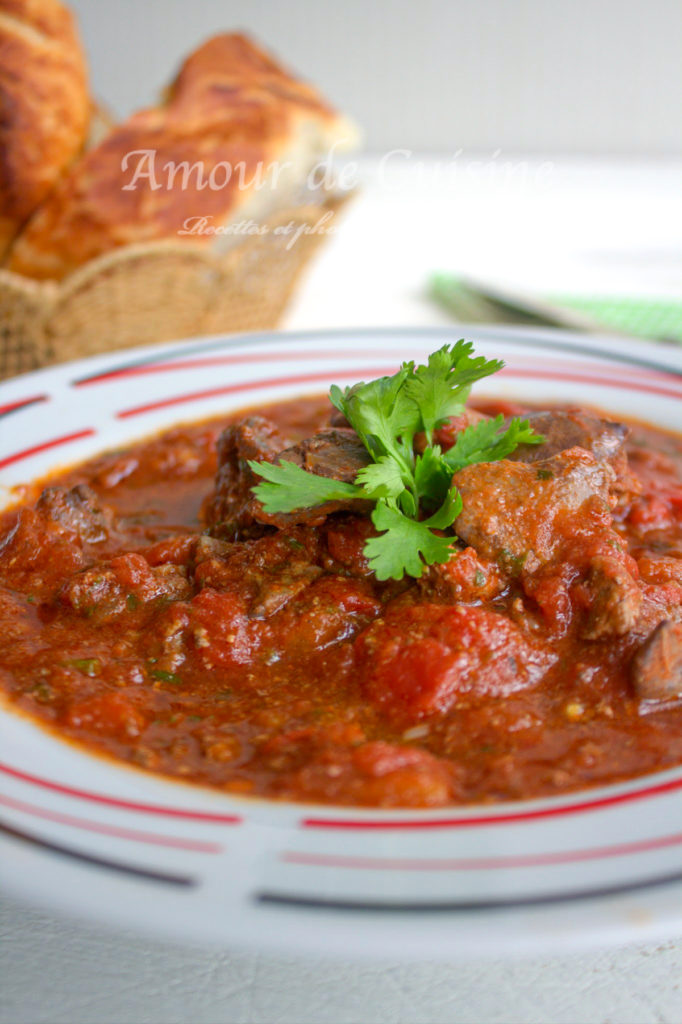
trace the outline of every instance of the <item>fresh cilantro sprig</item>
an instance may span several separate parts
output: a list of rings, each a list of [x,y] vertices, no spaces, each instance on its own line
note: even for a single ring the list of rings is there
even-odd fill
[[[261,502],[268,513],[288,513],[305,508],[313,507],[331,501],[342,501],[358,497],[359,489],[356,485],[334,480],[308,472],[292,462],[282,461],[278,464],[250,461],[249,465],[254,472],[265,479],[253,488],[255,495]]]
[[[455,487],[449,489],[445,500],[437,512],[425,520],[420,521],[407,516],[384,499],[379,500],[372,515],[373,524],[380,533],[366,541],[364,551],[370,565],[378,579],[401,579],[404,574],[417,578],[421,576],[425,566],[447,561],[452,552],[453,536],[443,536],[433,531],[447,529],[462,511],[462,498]]]
[[[453,473],[474,463],[498,461],[513,453],[520,444],[537,444],[545,440],[542,436],[534,432],[528,421],[515,417],[504,428],[504,416],[498,415],[497,417],[480,421],[467,427],[458,434],[454,445],[444,454],[443,459]]]
[[[453,482],[453,475],[468,465],[506,458],[520,444],[539,444],[545,439],[533,431],[527,420],[513,418],[505,428],[502,416],[473,423],[459,433],[454,444],[446,453],[433,441],[435,431],[451,417],[462,414],[473,383],[502,369],[503,362],[474,355],[472,343],[461,340],[431,353],[425,366],[405,362],[396,374],[342,389],[334,385],[329,392],[332,403],[344,415],[368,451],[371,461],[359,471],[353,484],[315,475],[290,462],[249,462],[250,469],[263,479],[252,489],[267,513],[288,513],[334,501],[360,499],[375,504],[370,516],[379,535],[367,539],[364,552],[378,580],[400,579],[406,574],[418,579],[426,566],[449,560],[454,536],[445,534],[462,510],[462,498]],[[420,453],[415,451],[415,435],[425,434],[426,445]]]

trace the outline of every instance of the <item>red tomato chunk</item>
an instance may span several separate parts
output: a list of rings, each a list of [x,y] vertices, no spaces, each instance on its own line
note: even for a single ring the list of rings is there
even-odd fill
[[[553,655],[526,639],[518,629],[504,617],[477,607],[447,607],[426,604],[395,611],[363,633],[356,642],[355,650],[364,692],[373,703],[391,718],[411,722],[430,715],[445,714],[463,698],[503,697],[536,684],[555,659]]]

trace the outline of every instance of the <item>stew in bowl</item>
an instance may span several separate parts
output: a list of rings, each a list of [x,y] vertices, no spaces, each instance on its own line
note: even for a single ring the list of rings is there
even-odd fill
[[[73,741],[147,770],[245,795],[356,806],[422,808],[548,796],[622,780],[682,763],[682,436],[590,407],[468,399],[470,352],[450,347],[450,368],[428,375],[432,363],[360,387],[261,405],[219,418],[177,426],[28,485],[0,518],[0,685],[8,701]]]

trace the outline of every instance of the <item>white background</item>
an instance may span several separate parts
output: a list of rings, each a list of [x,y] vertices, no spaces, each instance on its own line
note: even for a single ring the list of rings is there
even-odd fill
[[[677,0],[417,0],[204,0],[73,0],[90,56],[95,90],[120,115],[151,103],[184,55],[207,37],[219,31],[248,28],[302,75],[317,83],[329,97],[364,127],[369,152],[404,146],[420,151],[547,152],[670,156],[682,152],[682,4]]]
[[[61,922],[47,915],[4,904],[5,918],[0,920],[0,942],[6,943],[2,968],[11,984],[3,990],[0,1020],[14,1024],[298,1024],[660,1024],[678,1024],[682,1018],[682,948],[671,945],[553,959],[443,965],[329,962],[255,956],[236,951],[206,951],[155,944],[128,933],[118,935]]]

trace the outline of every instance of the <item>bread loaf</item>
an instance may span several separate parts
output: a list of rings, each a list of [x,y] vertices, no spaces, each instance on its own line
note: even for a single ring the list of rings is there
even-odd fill
[[[45,199],[62,173],[82,149],[87,132],[90,112],[85,59],[71,13],[57,0],[0,0],[0,260],[25,221]]]
[[[163,239],[186,240],[187,244],[225,246],[230,242],[229,227],[236,219],[264,217],[291,203],[312,167],[334,147],[352,139],[353,129],[321,97],[316,89],[292,76],[244,35],[224,34],[209,40],[186,59],[160,106],[140,111],[118,126],[96,147],[80,158],[31,220],[10,253],[9,268],[28,277],[58,280],[89,260],[117,247]],[[206,229],[193,234],[192,226],[203,224]]]

